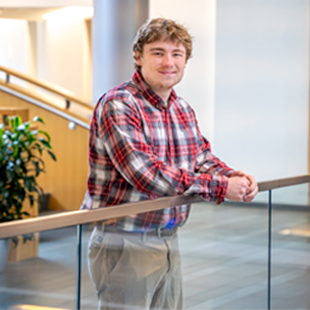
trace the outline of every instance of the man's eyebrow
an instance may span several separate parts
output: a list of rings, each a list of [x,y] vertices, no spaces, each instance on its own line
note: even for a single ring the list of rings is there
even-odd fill
[[[165,49],[157,47],[153,47],[155,48],[151,48],[150,51],[165,51]]]
[[[152,48],[151,47],[150,51],[164,51],[162,52],[166,51],[164,48],[156,47]],[[176,48],[176,49],[173,50],[173,52],[180,52],[184,54],[186,53],[181,49]]]

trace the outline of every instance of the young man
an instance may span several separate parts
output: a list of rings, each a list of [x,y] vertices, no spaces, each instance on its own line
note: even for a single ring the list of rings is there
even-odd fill
[[[220,204],[225,198],[236,201],[251,202],[257,192],[257,186],[255,178],[240,171],[234,171],[211,153],[210,144],[200,133],[194,112],[188,103],[176,95],[173,86],[180,82],[192,51],[192,40],[186,29],[170,20],[159,18],[150,21],[139,29],[133,45],[136,70],[130,81],[114,88],[101,97],[95,109],[91,125],[89,154],[90,170],[88,182],[88,190],[91,200],[89,205],[84,204],[84,208],[96,208],[181,194],[188,195],[199,195],[207,201],[213,201]],[[88,257],[90,275],[97,289],[100,309],[182,309],[182,285],[180,259],[177,235],[178,228],[184,224],[189,216],[190,206],[183,205],[177,207],[136,215],[97,224],[90,239]]]

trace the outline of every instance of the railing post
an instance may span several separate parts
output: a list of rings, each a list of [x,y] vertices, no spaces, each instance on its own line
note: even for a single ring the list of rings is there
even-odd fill
[[[66,109],[69,109],[70,108],[70,104],[71,104],[70,100],[66,99]]]
[[[82,225],[80,224],[78,225],[77,226],[77,286],[76,309],[79,310],[80,310],[80,306],[81,290],[81,252],[82,244],[81,246],[82,230]]]
[[[268,310],[270,310],[271,306],[271,251],[272,231],[272,192],[273,191],[269,190],[269,194],[268,213],[268,284],[267,295],[268,300],[267,301],[268,306]]]
[[[6,74],[6,80],[5,81],[7,85],[10,81],[10,76],[7,72]]]

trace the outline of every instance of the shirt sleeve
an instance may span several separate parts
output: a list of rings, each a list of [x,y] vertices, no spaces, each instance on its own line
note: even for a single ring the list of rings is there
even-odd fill
[[[228,181],[226,175],[205,173],[203,174],[182,168],[175,168],[170,166],[159,160],[152,150],[152,148],[146,141],[141,123],[141,117],[134,104],[116,100],[105,102],[98,117],[99,123],[99,135],[111,161],[122,177],[139,191],[151,195],[160,197],[165,196],[169,196],[182,194],[187,195],[199,195],[204,199],[208,201],[215,201],[220,204],[224,199],[226,192]],[[214,158],[209,156],[209,161]]]

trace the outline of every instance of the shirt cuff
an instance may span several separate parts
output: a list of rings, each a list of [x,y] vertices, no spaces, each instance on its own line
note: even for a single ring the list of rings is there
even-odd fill
[[[210,175],[203,174],[202,173],[201,178],[204,184],[204,188],[208,188],[208,192],[206,192],[201,196],[206,200],[215,202],[216,204],[220,204],[225,201],[224,200],[226,195],[228,184],[228,177],[223,175],[212,175],[211,182],[210,179]],[[208,182],[208,184],[205,183]]]

